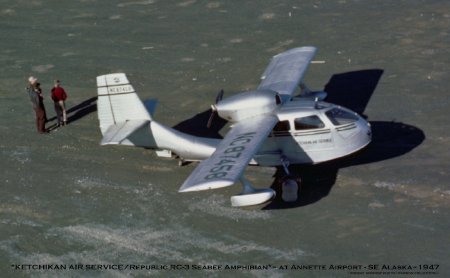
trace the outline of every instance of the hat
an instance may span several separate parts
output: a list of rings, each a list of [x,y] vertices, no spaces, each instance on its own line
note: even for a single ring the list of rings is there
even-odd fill
[[[30,76],[28,79],[29,83],[34,84],[36,82],[37,82],[38,79],[33,76]]]

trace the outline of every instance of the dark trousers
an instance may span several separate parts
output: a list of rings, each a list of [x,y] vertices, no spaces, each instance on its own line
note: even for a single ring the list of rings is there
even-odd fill
[[[45,133],[45,111],[43,108],[39,107],[38,107],[33,110],[35,110],[36,118],[36,123],[37,129],[39,133]]]

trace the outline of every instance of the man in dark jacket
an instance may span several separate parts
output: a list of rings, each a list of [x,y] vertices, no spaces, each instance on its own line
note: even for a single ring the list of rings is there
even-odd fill
[[[42,134],[42,133],[46,133],[45,125],[46,115],[44,106],[42,93],[40,90],[38,81],[35,77],[31,76],[28,80],[29,81],[29,85],[26,89],[32,103],[33,107],[35,111],[36,119],[36,124],[38,132]]]
[[[66,125],[67,123],[67,115],[64,101],[66,100],[67,96],[67,95],[63,87],[60,86],[60,81],[55,79],[54,86],[51,91],[51,97],[54,102],[54,105],[55,111],[57,115],[57,123],[58,127],[62,125]],[[61,117],[62,119],[64,121],[61,121]]]

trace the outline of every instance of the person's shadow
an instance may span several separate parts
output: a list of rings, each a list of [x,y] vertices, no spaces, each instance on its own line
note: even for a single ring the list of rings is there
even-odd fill
[[[97,96],[88,99],[72,107],[67,110],[68,122],[69,123],[74,122],[88,115],[89,114],[97,111],[97,103],[96,105]]]
[[[297,202],[286,203],[281,200],[281,184],[285,175],[281,167],[277,168],[271,188],[277,192],[276,198],[262,209],[278,209],[298,207],[314,203],[327,196],[335,183],[339,169],[361,164],[371,163],[396,157],[407,153],[422,143],[425,139],[425,134],[419,128],[406,124],[398,122],[376,121],[369,121],[372,129],[372,142],[363,150],[351,156],[316,165],[293,165],[289,167],[290,174],[301,181]],[[370,120],[368,116],[363,113],[383,73],[381,69],[370,69],[333,75],[324,90],[329,94],[325,101],[346,107],[362,115]]]
[[[97,103],[96,105],[97,96],[95,96],[83,101],[77,105],[73,106],[66,110],[67,116],[67,123],[69,124],[78,120],[88,115],[89,114],[97,111]],[[57,124],[55,123],[49,127],[48,130],[51,131],[57,128]],[[58,118],[55,116],[47,120],[50,122],[55,120]]]

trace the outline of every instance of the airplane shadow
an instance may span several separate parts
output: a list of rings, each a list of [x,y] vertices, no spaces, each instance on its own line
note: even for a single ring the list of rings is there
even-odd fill
[[[277,192],[276,198],[264,207],[263,210],[294,208],[308,205],[314,203],[327,196],[335,183],[339,169],[356,165],[371,163],[388,159],[406,154],[422,143],[426,137],[423,131],[416,127],[404,123],[380,121],[370,121],[372,128],[372,142],[363,150],[350,156],[336,160],[316,165],[293,165],[288,168],[294,178],[300,178],[302,182],[297,202],[285,203],[281,199],[281,184],[283,180],[284,172],[281,167],[277,168],[271,188]],[[383,73],[381,69],[370,69],[333,75],[324,90],[329,94],[326,101],[346,107],[363,115],[367,120],[368,116],[363,114],[368,103]]]
[[[227,121],[216,115],[213,120],[210,128],[207,127],[207,123],[212,111],[211,109],[202,112],[197,114],[193,117],[189,119],[183,121],[172,127],[179,131],[192,135],[201,137],[214,138],[222,139],[224,137],[218,132],[226,125]]]
[[[363,116],[366,108],[371,97],[374,92],[379,81],[384,71],[380,69],[370,69],[366,70],[362,70],[338,74],[333,75],[329,81],[325,86],[324,91],[328,93],[326,101],[335,104],[348,108]]]

